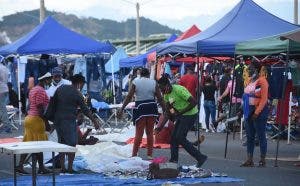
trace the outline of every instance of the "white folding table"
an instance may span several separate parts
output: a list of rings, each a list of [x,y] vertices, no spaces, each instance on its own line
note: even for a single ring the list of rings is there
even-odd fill
[[[22,142],[8,143],[0,144],[0,153],[12,154],[13,156],[13,166],[14,182],[14,186],[18,185],[17,184],[16,167],[16,155],[23,154],[32,154],[32,186],[36,186],[36,165],[37,161],[36,157],[36,153],[52,152],[52,156],[53,160],[54,160],[54,153],[57,152],[62,152],[66,153],[71,152],[76,152],[76,147],[69,146],[67,145],[61,144],[51,141],[32,141],[30,142]],[[52,178],[53,182],[53,185],[55,185],[55,174],[54,170],[55,166],[54,167],[55,161],[52,161],[53,165],[52,164],[53,170]]]

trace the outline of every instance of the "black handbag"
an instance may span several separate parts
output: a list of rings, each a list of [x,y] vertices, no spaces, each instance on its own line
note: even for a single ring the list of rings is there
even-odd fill
[[[44,115],[46,119],[53,122],[54,120],[56,109],[56,104],[57,94],[55,93],[53,97],[51,97],[48,105]]]

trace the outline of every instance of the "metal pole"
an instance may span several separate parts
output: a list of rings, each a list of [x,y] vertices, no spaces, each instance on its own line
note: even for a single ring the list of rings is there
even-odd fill
[[[201,65],[201,76],[199,73],[200,69],[199,64],[199,55],[197,52],[197,58],[196,62],[197,68],[197,81],[198,79],[197,86],[198,84],[197,89],[197,95],[196,93],[197,97],[196,100],[198,103],[198,114],[197,121],[198,119],[197,124],[197,138],[199,141],[200,135],[200,123],[199,125],[200,117],[201,101],[201,96],[200,85],[199,83],[201,79],[199,76],[203,77],[202,76],[202,74],[203,70],[202,72],[203,67]],[[197,146],[199,151],[200,151],[200,144],[199,142]]]
[[[281,100],[284,100],[285,90],[287,85],[288,77],[288,65],[290,49],[290,42],[288,42],[287,49],[286,59],[285,68],[285,74],[283,75],[285,75],[284,79],[285,77],[283,84],[283,89],[281,97]],[[283,127],[279,126],[280,130],[279,135],[277,137],[277,143],[276,152],[275,165],[273,166],[278,167],[278,155],[279,145],[280,137],[283,131],[282,132],[282,128]],[[280,121],[282,121],[283,112],[284,106],[285,105],[281,104],[280,113],[279,112]],[[279,123],[279,125],[281,124],[282,126],[282,123]]]
[[[290,136],[291,128],[291,110],[292,96],[292,92],[290,92],[289,99],[289,108],[288,123],[288,133],[287,144],[291,144],[290,139],[291,134]]]
[[[298,24],[298,0],[294,0],[294,24]]]
[[[233,74],[232,83],[230,98],[229,113],[228,117],[226,118],[230,118],[231,116],[232,103],[232,99],[234,92],[233,93],[234,89],[234,85],[235,81],[234,82],[235,76],[235,72],[236,60],[236,56],[234,56]],[[225,149],[224,158],[228,157],[227,156],[227,152],[228,142],[229,131],[228,127],[229,123],[227,123],[226,130],[226,138]]]
[[[20,127],[22,124],[21,120],[22,118],[21,103],[22,105],[21,100],[21,93],[20,78],[20,57],[21,56],[17,55],[17,69],[18,69],[17,73],[17,77],[18,81],[17,79],[18,86],[17,84],[18,88],[18,93],[19,109],[19,113],[18,111],[19,119],[19,123]]]
[[[53,170],[52,174],[52,178],[53,186],[55,186],[55,162],[56,164],[55,159],[55,152],[52,152],[52,172]]]
[[[44,21],[43,20],[45,19],[45,10],[46,12],[45,7],[44,0],[40,0],[40,23]]]
[[[140,7],[139,3],[136,3],[136,10],[137,14],[136,23],[136,55],[139,55],[140,53],[140,28],[139,21],[140,23],[139,11]]]
[[[13,154],[13,168],[14,182],[14,186],[17,186],[17,180],[16,167],[16,154]]]

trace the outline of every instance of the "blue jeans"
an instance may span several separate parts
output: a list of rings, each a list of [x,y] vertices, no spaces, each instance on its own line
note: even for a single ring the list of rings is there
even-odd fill
[[[204,106],[205,114],[205,118],[206,128],[209,129],[209,123],[210,115],[213,123],[215,122],[216,112],[216,108],[215,101],[205,100],[204,101]]]
[[[247,139],[247,152],[252,158],[253,156],[253,155],[255,144],[255,134],[257,134],[259,140],[260,150],[261,156],[266,156],[267,148],[266,130],[266,126],[268,115],[268,110],[266,105],[265,107],[261,112],[257,118],[258,119],[253,120],[251,117],[251,116],[247,119],[245,123]],[[254,113],[255,108],[254,106],[250,106],[250,113]]]
[[[191,142],[186,139],[188,131],[192,128],[197,117],[197,115],[183,115],[178,117],[175,126],[175,128],[172,134],[171,139],[170,146],[171,144],[171,157],[170,161],[176,162],[178,161],[178,157],[179,145],[183,145],[181,146],[192,156],[198,161],[200,161],[203,159],[204,155],[193,146]]]

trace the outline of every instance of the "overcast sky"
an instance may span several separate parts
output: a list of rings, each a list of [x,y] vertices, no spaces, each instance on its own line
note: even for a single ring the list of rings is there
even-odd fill
[[[215,22],[225,14],[239,2],[239,0],[45,0],[46,9],[67,13],[72,13],[82,17],[88,17],[105,18],[120,21],[135,17],[136,15],[135,3],[140,2],[140,16],[143,16],[159,22],[172,28],[179,29],[183,31],[190,27],[192,24],[196,24],[202,31]],[[273,14],[288,21],[293,22],[293,4],[294,0],[253,0],[259,5]],[[28,10],[38,9],[40,0],[0,0],[0,17],[21,11]]]

